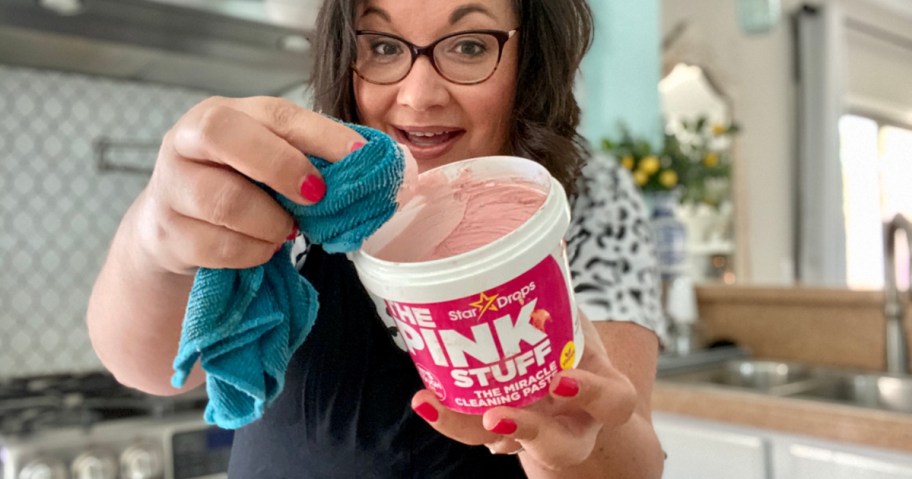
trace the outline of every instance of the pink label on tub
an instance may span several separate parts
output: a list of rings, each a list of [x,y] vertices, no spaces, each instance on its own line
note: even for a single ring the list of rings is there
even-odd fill
[[[572,305],[560,264],[550,255],[533,268],[503,285],[459,299],[429,304],[386,301],[387,306],[425,385],[450,409],[477,415],[498,405],[524,406],[547,394],[551,376],[559,370],[573,367],[576,355]]]

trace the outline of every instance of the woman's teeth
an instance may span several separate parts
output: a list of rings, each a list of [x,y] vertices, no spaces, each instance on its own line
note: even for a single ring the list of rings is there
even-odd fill
[[[405,133],[408,140],[412,143],[418,146],[433,146],[445,142],[452,136],[450,132],[406,132]]]

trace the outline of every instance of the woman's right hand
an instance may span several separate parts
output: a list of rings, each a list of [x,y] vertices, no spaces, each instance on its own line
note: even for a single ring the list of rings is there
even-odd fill
[[[141,198],[134,224],[142,254],[160,271],[187,275],[194,274],[197,268],[248,268],[267,262],[295,228],[294,220],[274,199],[251,180],[264,183],[293,201],[304,205],[316,203],[324,196],[326,187],[319,173],[307,159],[307,153],[333,162],[339,160],[365,141],[357,132],[337,122],[281,98],[259,97],[236,99],[213,97],[196,104],[165,135],[151,179]]]

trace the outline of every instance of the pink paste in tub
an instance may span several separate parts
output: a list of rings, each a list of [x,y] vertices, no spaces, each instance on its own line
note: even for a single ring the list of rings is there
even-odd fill
[[[514,157],[487,157],[455,163],[422,174],[410,197],[394,217],[352,257],[368,292],[383,300],[424,382],[449,409],[476,415],[498,405],[525,406],[546,395],[552,374],[578,365],[584,343],[570,284],[563,239],[570,215],[562,187],[538,164]]]

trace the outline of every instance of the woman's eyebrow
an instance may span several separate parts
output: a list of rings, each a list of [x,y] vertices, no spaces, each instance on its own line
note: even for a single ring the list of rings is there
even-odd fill
[[[450,24],[455,24],[468,15],[472,13],[480,13],[493,19],[497,20],[495,15],[483,5],[475,3],[460,6],[451,13],[449,20]],[[384,10],[375,6],[367,6],[361,14],[361,19],[370,15],[375,15],[383,19],[388,23],[392,22],[391,16]]]
[[[369,6],[361,13],[361,19],[370,15],[376,15],[382,18],[388,23],[392,22],[390,15],[384,10],[374,6]]]
[[[497,20],[495,15],[483,5],[476,3],[468,4],[459,7],[452,12],[449,20],[451,24],[455,24],[463,18],[468,15],[475,12],[483,14],[495,20]]]

